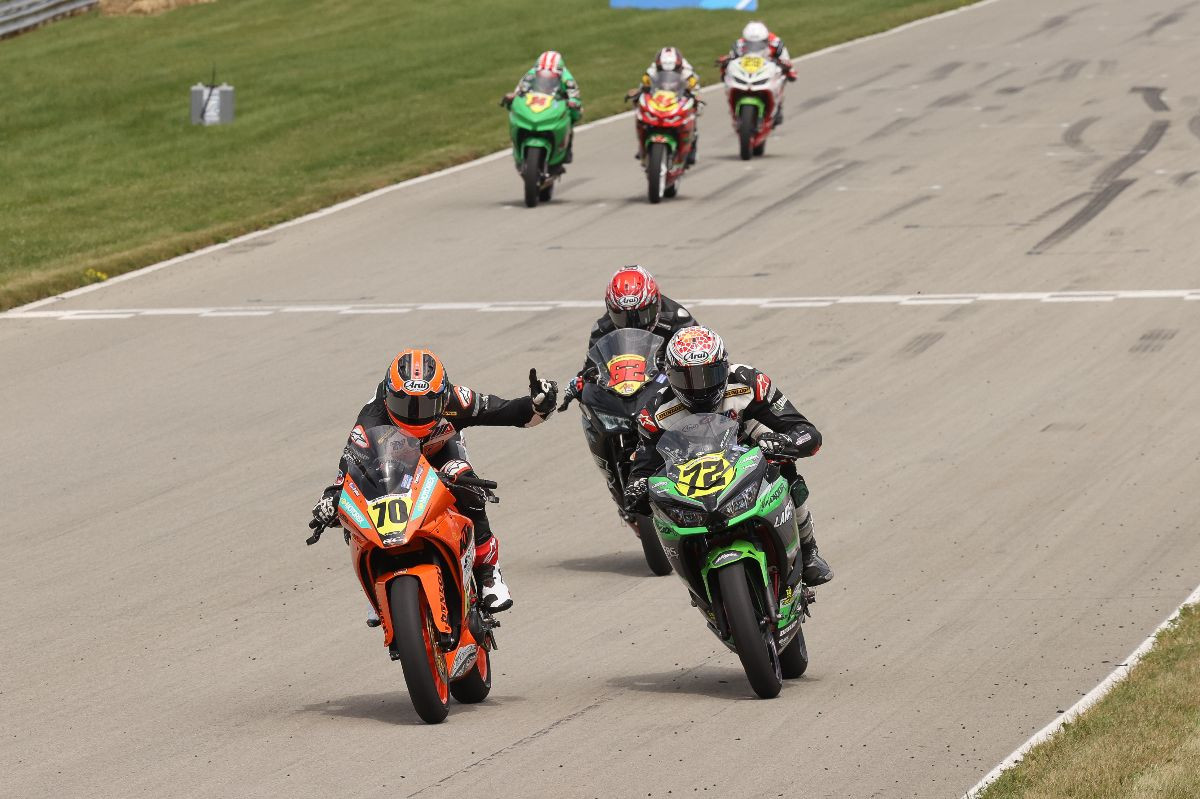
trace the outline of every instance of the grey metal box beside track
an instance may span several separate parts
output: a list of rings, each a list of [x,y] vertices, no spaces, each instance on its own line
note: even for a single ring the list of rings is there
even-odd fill
[[[202,84],[194,84],[190,91],[190,117],[192,125],[212,125],[233,123],[234,118],[235,88],[228,84],[213,86]]]

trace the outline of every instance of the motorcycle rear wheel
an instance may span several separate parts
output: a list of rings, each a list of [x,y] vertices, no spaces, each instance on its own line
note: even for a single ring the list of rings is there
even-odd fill
[[[803,676],[809,664],[808,653],[802,624],[795,637],[783,650],[780,654],[781,675],[785,679],[795,679]]]
[[[664,551],[651,518],[644,516],[638,516],[636,521],[643,551],[648,566],[655,576],[664,576],[672,573],[672,566]]]
[[[547,152],[541,147],[528,147],[525,151],[525,159],[523,163],[522,173],[524,184],[524,200],[526,206],[532,208],[537,206],[540,198],[544,160]]]
[[[472,704],[484,701],[490,692],[491,684],[490,659],[488,651],[480,645],[477,650],[477,660],[475,664],[467,675],[450,684],[450,692],[457,701],[464,704]]]
[[[426,723],[435,724],[444,721],[448,713],[449,701],[449,686],[444,657],[437,645],[432,612],[424,600],[418,578],[408,576],[395,578],[388,586],[388,591],[394,638],[393,645],[398,652],[411,702],[419,715]]]
[[[752,688],[759,697],[767,699],[777,696],[783,686],[780,664],[771,632],[764,633],[760,625],[760,617],[753,600],[745,567],[740,562],[718,570],[718,578],[722,600],[737,652]]]
[[[655,142],[650,144],[648,152],[648,164],[646,170],[648,185],[648,199],[651,204],[656,204],[660,202],[664,194],[666,186],[667,159],[668,149],[663,142]]]
[[[739,136],[739,152],[741,160],[750,160],[753,151],[751,143],[758,126],[758,108],[748,103],[741,106],[739,110],[738,132]]]

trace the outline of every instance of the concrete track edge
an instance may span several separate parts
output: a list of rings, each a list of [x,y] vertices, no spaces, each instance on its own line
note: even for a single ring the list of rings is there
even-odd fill
[[[993,769],[963,795],[962,799],[975,799],[1006,771],[1018,765],[1031,749],[1053,737],[1061,727],[1077,718],[1101,700],[1129,675],[1132,670],[1152,648],[1159,633],[1168,628],[1177,620],[1184,608],[1200,603],[1200,586],[1198,586],[1138,647],[1099,684],[1085,695],[1070,708],[1032,736]]]
[[[101,289],[111,285],[142,276],[291,227],[328,216],[398,190],[498,160],[509,155],[512,148],[506,148],[485,156],[381,188],[305,215],[250,233],[116,276],[105,281],[84,286],[10,309],[7,313],[19,313]],[[890,29],[818,50],[793,59],[793,63],[799,63],[837,52],[850,47],[900,33],[912,28],[996,3],[1001,0],[979,0],[974,3],[900,25]],[[633,111],[625,111],[579,126],[576,131],[581,132],[633,116]],[[713,84],[700,91],[707,92],[720,88],[722,84]]]

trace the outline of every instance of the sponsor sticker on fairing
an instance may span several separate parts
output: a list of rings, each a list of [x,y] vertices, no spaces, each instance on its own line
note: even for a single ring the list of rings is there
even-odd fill
[[[401,489],[407,490],[411,487],[412,483],[412,475],[404,475],[401,481]]]

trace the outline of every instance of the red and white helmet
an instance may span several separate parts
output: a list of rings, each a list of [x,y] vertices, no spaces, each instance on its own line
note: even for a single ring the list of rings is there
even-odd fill
[[[563,59],[560,53],[556,51],[545,51],[538,57],[535,68],[539,71],[548,71],[554,73],[555,75],[562,76],[564,69]]]
[[[638,328],[646,330],[653,330],[657,323],[661,309],[661,297],[655,280],[648,272],[638,265],[630,265],[622,268],[615,273],[608,286],[605,298],[609,317],[617,328]]]
[[[678,49],[674,47],[664,47],[658,53],[655,60],[655,66],[660,71],[678,71],[682,70],[683,60],[682,56]]]
[[[723,399],[730,371],[729,361],[722,339],[710,327],[694,326],[681,329],[675,333],[667,344],[665,356],[667,378],[676,396],[691,412],[715,412]]]

